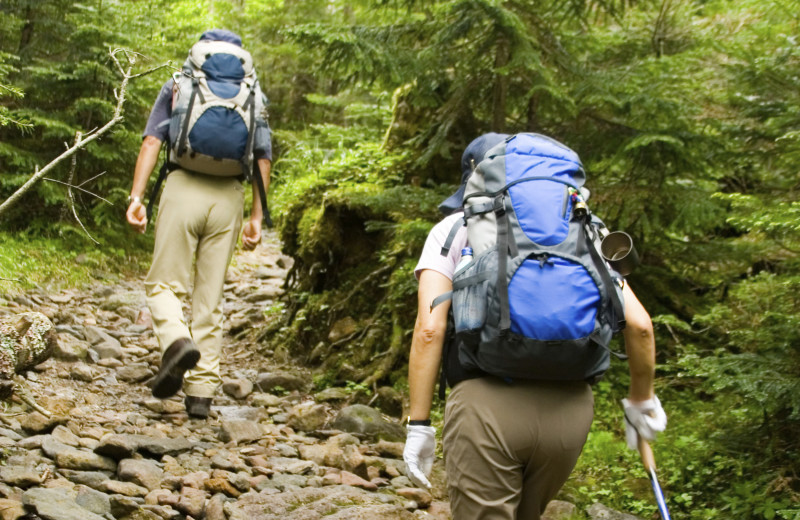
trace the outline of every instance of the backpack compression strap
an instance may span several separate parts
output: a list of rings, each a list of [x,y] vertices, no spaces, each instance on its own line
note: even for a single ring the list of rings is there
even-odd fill
[[[511,328],[510,313],[510,308],[508,296],[508,287],[507,268],[509,241],[508,216],[505,207],[505,196],[502,194],[494,198],[494,210],[496,218],[496,224],[497,236],[496,241],[498,249],[498,269],[496,286],[500,312],[500,320],[498,325],[501,335],[507,332]],[[516,243],[513,248],[516,249]]]

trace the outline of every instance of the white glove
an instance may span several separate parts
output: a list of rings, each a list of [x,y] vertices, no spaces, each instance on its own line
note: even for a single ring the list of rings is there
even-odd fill
[[[407,475],[415,485],[429,489],[432,487],[427,477],[430,473],[434,463],[436,442],[435,435],[435,428],[431,426],[409,425],[407,428],[407,436],[403,456],[406,466],[406,471]]]
[[[625,414],[626,434],[627,445],[631,449],[638,449],[639,441],[639,436],[649,441],[654,440],[658,433],[665,430],[667,423],[667,416],[658,398],[655,396],[651,399],[640,402],[633,402],[627,399],[622,400]]]

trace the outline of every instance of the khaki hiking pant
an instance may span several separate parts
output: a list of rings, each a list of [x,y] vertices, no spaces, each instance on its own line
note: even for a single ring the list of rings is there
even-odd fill
[[[593,396],[590,386],[583,382],[560,382],[518,381],[510,385],[497,378],[485,377],[463,381],[455,386],[447,398],[443,436],[444,455],[453,520],[537,520],[568,478],[586,441],[593,417]]]
[[[242,222],[244,188],[237,178],[219,177],[196,174],[178,169],[168,175],[161,197],[156,224],[154,253],[151,267],[145,281],[147,301],[162,354],[178,338],[192,338],[201,354],[197,367],[186,373],[183,389],[187,395],[212,398],[221,381],[219,366],[222,347],[223,319],[223,288],[226,271],[236,245]],[[182,310],[182,300],[188,296],[191,286],[191,322],[188,326]]]

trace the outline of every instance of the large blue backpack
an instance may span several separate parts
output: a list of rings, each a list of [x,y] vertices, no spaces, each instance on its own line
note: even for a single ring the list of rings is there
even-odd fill
[[[598,249],[605,226],[588,211],[581,189],[586,176],[577,154],[563,144],[542,135],[526,133],[512,136],[489,150],[468,178],[464,196],[464,219],[459,221],[467,226],[468,242],[474,252],[473,260],[454,274],[452,295],[441,295],[433,305],[451,296],[458,362],[466,372],[482,372],[508,379],[581,380],[595,381],[609,368],[609,344],[613,333],[625,327],[620,277],[603,260]],[[453,228],[442,252],[445,256],[458,229]]]

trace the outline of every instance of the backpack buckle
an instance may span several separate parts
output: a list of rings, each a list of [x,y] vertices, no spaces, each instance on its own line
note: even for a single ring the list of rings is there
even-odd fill
[[[506,211],[504,202],[505,198],[505,194],[500,194],[493,199],[493,210],[496,215],[500,216],[504,215]]]

